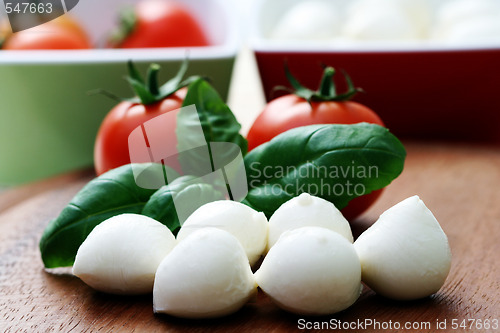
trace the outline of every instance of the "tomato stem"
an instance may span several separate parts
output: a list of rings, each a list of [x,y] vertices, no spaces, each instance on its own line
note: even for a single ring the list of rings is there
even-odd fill
[[[133,7],[129,6],[122,9],[120,13],[118,26],[111,34],[109,38],[109,42],[112,47],[119,47],[128,36],[133,32],[135,28],[137,23],[137,19],[135,11]]]
[[[128,69],[129,75],[125,77],[131,86],[136,95],[134,98],[120,98],[111,93],[101,90],[94,90],[93,93],[100,93],[121,101],[128,101],[145,105],[153,104],[162,100],[178,91],[180,89],[187,86],[192,82],[200,78],[199,76],[191,76],[186,79],[184,79],[188,66],[188,59],[186,58],[181,65],[177,74],[171,79],[161,86],[158,83],[158,74],[161,68],[159,64],[151,64],[148,69],[145,81],[131,60],[128,63]]]
[[[175,76],[160,87],[158,84],[158,73],[160,70],[160,65],[156,64],[151,64],[148,69],[146,80],[145,82],[132,61],[128,61],[129,75],[126,79],[129,82],[137,97],[128,100],[146,105],[153,104],[162,100],[179,90],[181,88],[186,86],[196,78],[199,77],[191,77],[183,81],[183,79],[187,71],[188,65],[188,61],[186,58],[181,65],[179,71]]]
[[[117,102],[122,102],[123,100],[123,99],[112,93],[103,89],[97,89],[89,91],[88,90],[87,95],[90,96],[91,96],[99,94],[103,95]]]
[[[147,86],[149,90],[153,95],[157,95],[160,93],[158,85],[158,74],[161,67],[157,64],[151,64],[148,70],[147,77]]]
[[[309,103],[317,101],[345,101],[349,100],[362,90],[355,87],[351,79],[347,73],[343,71],[342,72],[346,81],[347,87],[347,91],[341,94],[337,94],[334,78],[336,71],[333,67],[325,67],[318,90],[314,91],[303,86],[291,73],[285,61],[284,68],[285,74],[293,89],[294,94],[308,101]]]
[[[328,96],[335,96],[336,94],[336,90],[335,85],[333,81],[333,78],[335,74],[335,69],[331,67],[327,67],[324,71],[321,83],[320,84],[320,89],[319,91],[321,95]]]

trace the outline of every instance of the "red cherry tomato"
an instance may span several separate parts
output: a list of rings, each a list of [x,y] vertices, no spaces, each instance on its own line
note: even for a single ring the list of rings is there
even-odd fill
[[[311,101],[310,103],[298,96],[290,94],[278,98],[268,103],[262,112],[257,118],[251,128],[247,137],[249,150],[269,141],[276,136],[281,133],[296,127],[318,124],[351,124],[363,122],[368,122],[384,126],[383,122],[372,110],[361,104],[351,101],[345,101],[341,102],[333,101],[317,102]]]
[[[5,42],[10,36],[12,33],[9,23],[5,20],[1,21],[0,19],[0,49],[2,49],[2,47]]]
[[[337,95],[334,88],[333,77],[335,73],[333,68],[326,68],[320,88],[316,93],[303,87],[289,72],[286,67],[286,73],[293,87],[298,91],[294,94],[289,94],[275,99],[267,104],[250,129],[247,137],[249,150],[269,141],[279,134],[296,127],[318,124],[351,124],[366,122],[385,126],[377,114],[366,106],[349,100],[357,91],[346,74],[349,91],[345,94]],[[342,211],[346,218],[352,219],[358,216],[373,204],[382,193],[381,189],[354,199]]]
[[[112,37],[111,44],[121,48],[143,48],[166,47],[181,47],[204,46],[209,45],[208,40],[199,24],[190,12],[183,6],[173,1],[144,0],[138,3],[135,7],[133,13],[123,12],[120,27]]]
[[[167,112],[181,108],[187,91],[187,88],[182,88],[171,95],[160,101],[153,104],[147,105],[139,103],[125,102],[121,102],[110,111],[101,124],[96,140],[94,152],[94,162],[97,175],[99,175],[117,167],[130,163],[128,140],[130,133],[145,122]],[[177,142],[175,131],[175,125],[173,122],[171,128],[165,128],[165,141],[170,143],[175,146]],[[152,162],[148,160],[135,162]]]
[[[143,80],[134,65],[129,61],[129,80],[138,97],[131,101],[124,101],[115,106],[107,115],[100,126],[96,139],[94,150],[94,163],[97,176],[111,169],[130,163],[129,143],[128,139],[133,130],[150,120],[162,114],[181,108],[187,92],[186,87],[193,78],[182,80],[187,70],[187,61],[185,61],[176,76],[170,80],[162,87],[158,87],[156,80],[157,74],[161,67],[153,63],[148,71],[148,78]],[[166,123],[162,133],[163,139],[174,147],[178,146],[175,130],[175,123]],[[177,161],[169,161],[169,166],[178,169]],[[153,162],[150,160],[138,161],[133,162]]]
[[[64,15],[46,23],[29,29],[14,33],[8,35],[2,46],[3,50],[44,50],[51,49],[55,50],[70,49],[90,49],[92,46],[87,35],[81,26],[75,21],[67,15]]]

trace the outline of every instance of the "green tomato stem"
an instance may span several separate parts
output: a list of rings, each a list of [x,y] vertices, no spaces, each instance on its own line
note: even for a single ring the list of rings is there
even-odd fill
[[[147,87],[151,93],[151,94],[156,95],[160,93],[158,85],[158,74],[160,70],[160,66],[157,64],[151,64],[148,70],[147,77],[147,82],[148,86]]]
[[[111,33],[109,40],[110,44],[114,47],[119,47],[129,35],[133,32],[135,28],[137,23],[137,19],[135,11],[133,7],[129,6],[122,9],[120,13],[119,20],[119,24],[117,28]]]
[[[335,84],[333,80],[333,78],[335,74],[335,69],[331,67],[326,67],[328,68],[325,68],[321,82],[319,91],[321,95],[328,96],[334,96],[336,95],[336,91]]]
[[[119,101],[128,101],[134,103],[139,103],[145,105],[153,104],[159,102],[178,91],[180,89],[187,86],[191,83],[200,78],[199,76],[191,76],[185,79],[184,79],[188,66],[188,59],[186,58],[181,65],[177,74],[171,79],[161,86],[158,83],[158,74],[161,68],[159,64],[151,64],[148,69],[146,79],[145,81],[131,60],[128,63],[128,70],[129,74],[124,78],[128,81],[136,96],[131,98],[121,98],[117,97],[113,94],[100,89],[90,92],[91,94],[100,93]]]
[[[293,89],[294,94],[304,99],[308,102],[335,101],[341,102],[350,100],[355,95],[362,90],[355,87],[349,75],[344,71],[343,74],[347,84],[347,91],[341,94],[337,94],[334,78],[336,71],[333,67],[326,67],[323,74],[318,90],[314,91],[302,85],[291,73],[286,63],[285,62],[284,67],[286,76]]]

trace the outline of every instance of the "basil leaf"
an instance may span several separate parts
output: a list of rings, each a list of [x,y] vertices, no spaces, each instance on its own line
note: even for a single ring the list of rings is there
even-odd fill
[[[218,163],[224,165],[233,160],[235,155],[240,151],[243,156],[247,153],[247,140],[239,133],[241,126],[230,109],[224,102],[213,87],[202,78],[190,83],[187,94],[183,103],[183,107],[194,105],[198,114],[189,112],[180,112],[178,116],[176,131],[178,143],[179,161],[183,169],[185,174],[192,174],[202,176],[207,174],[206,163],[210,163],[211,158],[213,167],[213,158],[210,143],[217,142],[235,143],[234,149],[230,149],[222,156],[217,156]],[[200,123],[203,132],[204,138],[200,138],[204,147],[200,147],[198,131]]]
[[[158,177],[163,177],[163,170],[160,164],[147,163],[147,164],[126,165],[112,170],[91,181],[73,198],[56,219],[52,220],[46,228],[39,243],[42,259],[46,268],[51,268],[69,266],[73,264],[78,249],[93,228],[103,221],[113,216],[124,213],[141,213],[143,207],[155,190],[145,189],[136,185],[133,168],[140,177],[144,177],[154,182],[159,183],[151,178]]]
[[[189,85],[187,94],[183,102],[183,106],[195,105],[197,109],[198,114],[205,136],[207,143],[214,142],[231,142],[237,144],[240,148],[243,155],[247,153],[247,141],[243,136],[239,134],[241,127],[236,118],[228,106],[226,105],[217,92],[208,82],[203,79],[198,79]]]
[[[354,198],[385,187],[402,172],[406,155],[405,149],[401,142],[385,128],[374,124],[361,123],[352,125],[317,125],[301,127],[290,130],[251,151],[245,158],[249,191],[244,203],[264,213],[269,217],[285,202],[304,192],[323,198],[333,203],[338,209],[342,209]]]
[[[142,214],[150,217],[164,224],[176,235],[186,218],[194,212],[198,208],[207,203],[219,200],[225,200],[224,195],[210,184],[199,182],[194,176],[183,176],[178,178],[173,182],[161,188],[153,194],[142,210]]]

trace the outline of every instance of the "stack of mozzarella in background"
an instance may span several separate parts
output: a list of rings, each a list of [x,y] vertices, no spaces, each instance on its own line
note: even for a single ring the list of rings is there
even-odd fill
[[[434,216],[416,195],[405,200],[386,211],[375,224],[362,234],[354,243],[349,223],[332,203],[305,193],[282,205],[267,222],[265,215],[235,201],[216,201],[202,206],[187,219],[175,239],[167,227],[148,217],[132,214],[119,215],[103,222],[93,230],[79,249],[73,269],[74,274],[90,286],[100,291],[118,294],[139,294],[153,292],[153,311],[186,318],[204,318],[224,316],[237,311],[256,293],[259,286],[280,308],[299,314],[312,315],[329,315],[343,310],[355,303],[362,291],[362,281],[379,294],[392,299],[411,300],[426,297],[438,291],[444,283],[451,266],[451,254],[447,238]],[[263,260],[257,269],[261,255]]]
[[[265,34],[267,38],[279,41],[301,41],[308,42],[312,41],[321,42],[333,46],[344,43],[371,42],[414,42],[457,45],[480,44],[500,44],[500,2],[496,0],[357,0],[353,1],[333,0],[302,0],[284,11],[281,17],[277,17],[275,26]]]

